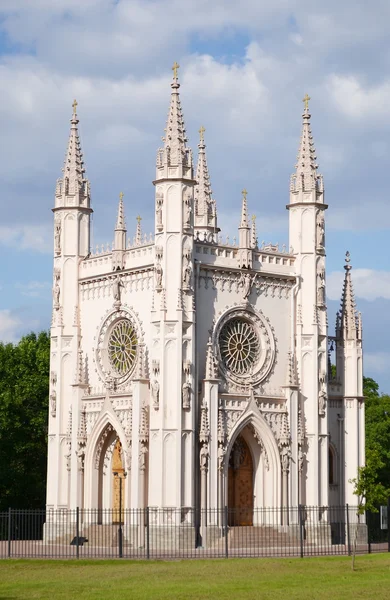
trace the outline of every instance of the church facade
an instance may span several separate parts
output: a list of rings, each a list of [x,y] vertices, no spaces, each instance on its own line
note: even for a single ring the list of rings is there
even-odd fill
[[[335,336],[328,336],[326,294],[324,178],[318,174],[306,96],[297,166],[289,182],[289,246],[258,244],[255,218],[249,219],[247,193],[244,189],[237,241],[222,240],[218,226],[216,203],[212,195],[202,126],[196,167],[187,141],[175,66],[163,147],[157,151],[155,187],[155,232],[151,238],[143,237],[139,218],[134,240],[127,239],[123,193],[120,197],[112,248],[90,249],[91,198],[80,145],[75,101],[63,174],[56,186],[54,211],[54,259],[47,495],[47,509],[89,508],[118,510],[119,502],[124,508],[178,509],[184,522],[195,508],[236,508],[237,524],[253,524],[256,509],[357,504],[350,481],[364,463],[364,402],[362,388],[362,323],[354,302],[349,254],[346,259],[341,308],[337,316]]]

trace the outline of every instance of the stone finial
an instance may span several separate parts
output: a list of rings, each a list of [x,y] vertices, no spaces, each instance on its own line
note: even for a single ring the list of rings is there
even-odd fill
[[[143,405],[141,409],[140,421],[139,430],[139,441],[143,443],[147,442],[149,437],[148,424],[148,409],[146,405]]]
[[[119,197],[118,212],[115,231],[126,231],[125,217],[124,210],[123,198],[124,196],[123,192],[120,192]]]
[[[247,190],[244,188],[242,191],[242,204],[241,215],[240,228],[249,228],[248,222],[248,218],[247,197]]]
[[[258,247],[257,233],[256,230],[256,216],[254,215],[252,215],[251,219],[252,223],[251,230],[251,245],[252,249],[254,249]]]
[[[290,444],[290,432],[288,420],[288,415],[286,410],[285,412],[283,412],[281,416],[280,433],[279,439],[280,445],[285,446],[291,445]]]
[[[341,336],[345,339],[357,340],[358,330],[357,317],[355,300],[351,274],[352,267],[350,263],[350,254],[348,251],[346,254],[344,267],[345,273],[343,288],[339,323]]]
[[[206,148],[204,140],[204,135],[205,129],[203,126],[199,129],[200,139],[198,146],[199,150],[197,166],[195,178],[197,182],[194,190],[195,206],[195,228],[199,231],[209,231],[214,232],[219,230],[217,226],[217,220],[216,203],[212,196],[212,192],[206,154]]]
[[[137,221],[136,231],[135,240],[135,245],[139,246],[140,245],[142,244],[142,239],[141,222],[142,218],[139,214],[136,219]]]
[[[206,358],[206,369],[205,378],[206,380],[211,379],[211,380],[219,378],[218,377],[216,361],[214,356],[211,338],[210,337],[207,345]]]
[[[287,372],[286,385],[289,386],[297,386],[298,384],[298,379],[297,374],[296,363],[294,354],[290,351],[288,352],[287,367]]]
[[[199,437],[199,441],[202,443],[207,444],[209,440],[210,436],[210,431],[208,417],[208,409],[206,403],[203,401],[201,408],[201,417]]]

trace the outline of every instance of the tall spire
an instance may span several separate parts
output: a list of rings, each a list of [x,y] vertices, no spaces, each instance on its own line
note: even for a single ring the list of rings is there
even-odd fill
[[[179,92],[180,85],[178,79],[178,73],[179,65],[175,62],[172,68],[173,72],[173,80],[171,84],[171,96],[167,122],[163,139],[164,143],[164,148],[158,151],[157,162],[157,167],[158,173],[165,166],[183,168],[183,174],[177,173],[167,172],[166,176],[176,177],[178,176],[193,177],[192,168],[192,154],[190,149],[186,145],[187,139]]]
[[[295,173],[291,176],[290,191],[297,193],[299,192],[312,193],[310,197],[305,195],[303,201],[318,202],[323,202],[323,194],[324,190],[323,183],[323,176],[317,173],[318,166],[316,160],[316,153],[311,128],[310,121],[311,115],[309,111],[309,103],[310,97],[306,94],[303,100],[304,105],[302,132],[299,148]]]
[[[206,153],[205,151],[206,147],[204,140],[204,135],[205,129],[203,126],[199,129],[200,139],[198,146],[199,150],[196,174],[195,178],[197,182],[194,193],[195,197],[195,229],[198,230],[218,232],[217,224],[216,203],[212,197],[212,193]]]
[[[71,127],[67,150],[63,170],[63,177],[57,180],[56,193],[56,207],[65,203],[65,196],[71,196],[76,197],[72,205],[82,205],[88,209],[90,201],[90,187],[89,182],[85,177],[85,170],[78,129],[79,120],[76,112],[77,106],[77,102],[75,99],[72,105],[73,110],[72,117],[70,121]]]
[[[356,339],[358,332],[358,316],[357,316],[355,300],[351,275],[350,255],[347,251],[345,261],[345,273],[342,297],[341,306],[341,334],[344,339]]]

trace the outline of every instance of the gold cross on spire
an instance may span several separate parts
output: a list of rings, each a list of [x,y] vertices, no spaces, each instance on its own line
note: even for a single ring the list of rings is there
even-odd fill
[[[242,191],[243,198],[246,200],[247,196],[247,192],[248,193],[246,189],[244,188]]]
[[[253,214],[251,218],[252,222],[255,223],[256,219],[256,215]]]
[[[123,192],[120,192],[119,197],[121,201],[123,200],[124,194]]]
[[[204,127],[202,126],[204,125],[202,125],[199,130],[200,137],[200,141],[203,142],[204,140],[204,132],[206,131]]]
[[[73,114],[76,114],[76,109],[78,104],[75,98],[72,105],[73,109]]]
[[[174,73],[174,79],[177,79],[177,70],[179,69],[180,65],[175,61],[173,65],[172,69]]]
[[[142,218],[139,214],[136,218],[136,219],[138,223],[139,226],[140,224],[140,223],[142,219]]]
[[[306,92],[305,98],[304,96],[303,101],[305,105],[305,110],[308,110],[309,106],[309,102],[311,98],[309,97],[307,93]]]

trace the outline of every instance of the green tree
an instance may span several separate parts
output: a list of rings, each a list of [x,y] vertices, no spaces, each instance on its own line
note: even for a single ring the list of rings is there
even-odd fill
[[[373,464],[376,460],[375,474],[376,480],[382,484],[386,488],[390,488],[390,396],[385,394],[380,394],[378,385],[372,378],[364,378],[365,413],[366,439],[366,464]]]
[[[48,407],[49,382],[50,339],[47,331],[37,335],[32,333],[22,338],[18,344],[0,344],[0,510],[5,510],[10,506],[14,508],[39,508],[45,505]]]

